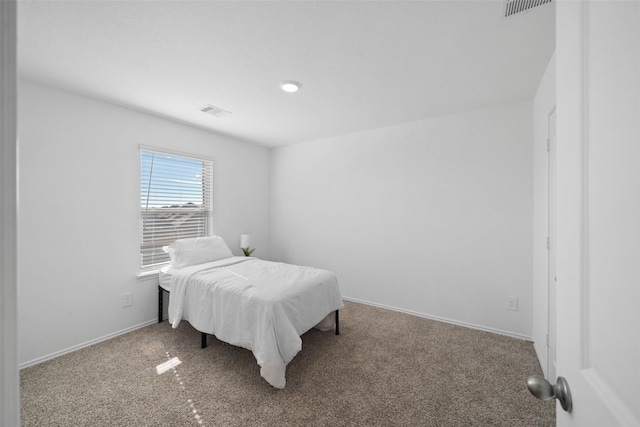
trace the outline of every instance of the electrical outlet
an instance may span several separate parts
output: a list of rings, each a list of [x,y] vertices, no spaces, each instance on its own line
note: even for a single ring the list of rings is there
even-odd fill
[[[122,307],[127,307],[132,305],[133,303],[133,297],[131,293],[126,293],[121,295],[122,299]]]
[[[509,296],[507,297],[506,298],[506,309],[514,311],[518,311],[518,298],[514,296]]]

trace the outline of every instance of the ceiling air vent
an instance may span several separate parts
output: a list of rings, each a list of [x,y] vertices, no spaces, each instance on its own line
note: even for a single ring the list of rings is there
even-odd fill
[[[552,0],[504,0],[503,5],[503,10],[502,17],[507,18],[520,13],[528,11],[532,9],[546,4],[551,3]]]
[[[201,108],[200,111],[207,113],[216,117],[221,118],[229,115],[233,113],[230,112],[225,110],[218,107],[208,104]]]

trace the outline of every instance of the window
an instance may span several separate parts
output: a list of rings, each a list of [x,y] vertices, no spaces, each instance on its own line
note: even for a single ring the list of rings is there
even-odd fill
[[[169,255],[163,251],[162,247],[170,244],[177,239],[207,236],[211,234],[212,204],[212,182],[213,162],[210,160],[140,148],[140,205],[141,219],[140,250],[141,268],[147,270],[169,261]]]

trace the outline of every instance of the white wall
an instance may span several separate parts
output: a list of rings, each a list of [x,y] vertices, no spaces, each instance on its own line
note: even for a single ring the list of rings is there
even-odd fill
[[[532,238],[533,211],[532,102],[522,102],[331,138],[272,150],[271,214],[272,256],[283,261],[327,268],[337,273],[343,294],[347,297],[432,317],[529,338],[532,333]],[[505,301],[506,296],[519,297],[519,311],[507,311]]]
[[[214,157],[214,232],[224,237],[235,254],[240,254],[239,237],[240,233],[252,233],[257,256],[269,258],[269,151],[265,148],[224,137],[138,112],[22,80],[19,85],[19,241],[19,333],[20,361],[23,366],[153,320],[157,318],[157,279],[139,281],[136,277],[139,266],[139,144]],[[133,293],[133,306],[121,308],[121,293]]]
[[[548,134],[548,115],[555,106],[555,53],[550,60],[533,101],[533,142],[534,176],[533,236],[533,331],[534,347],[545,375],[547,374],[547,356],[546,337],[548,330],[548,253],[546,245],[546,239],[548,235],[548,154],[546,149]]]

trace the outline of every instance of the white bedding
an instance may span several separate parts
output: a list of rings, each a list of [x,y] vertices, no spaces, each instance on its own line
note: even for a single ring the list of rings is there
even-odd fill
[[[173,267],[169,266],[165,266],[160,270],[159,275],[159,286],[163,288],[164,290],[169,291],[171,290],[170,286],[171,278],[173,274],[174,271],[176,271]]]
[[[222,260],[171,270],[169,313],[169,321],[175,329],[183,318],[199,331],[214,335],[220,340],[251,350],[261,368],[261,376],[274,387],[283,389],[286,383],[285,374],[286,366],[302,348],[301,335],[321,322],[330,314],[344,306],[335,275],[326,270],[261,260],[250,257],[233,257]]]

